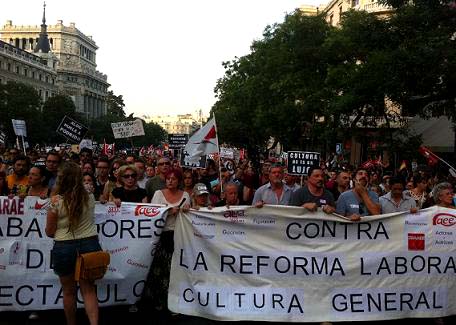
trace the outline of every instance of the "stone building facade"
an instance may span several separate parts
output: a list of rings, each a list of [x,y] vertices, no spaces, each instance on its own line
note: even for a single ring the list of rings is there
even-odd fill
[[[57,80],[57,72],[53,66],[55,62],[45,60],[40,57],[8,43],[0,41],[0,83],[5,84],[10,81],[25,83],[35,88],[38,92],[43,102],[58,93]]]
[[[172,115],[150,116],[143,116],[143,117],[147,123],[153,122],[159,125],[169,134],[186,134],[190,135],[199,128],[201,127],[201,120],[199,121],[191,114],[183,114],[185,115],[170,116]]]
[[[323,10],[326,14],[326,18],[329,24],[333,26],[336,26],[340,24],[341,17],[343,13],[351,9],[358,10],[363,10],[367,12],[374,13],[379,16],[383,16],[388,17],[393,11],[393,9],[380,3],[376,0],[331,0],[326,6]]]
[[[327,22],[332,26],[339,26],[341,19],[343,13],[351,9],[356,10],[362,10],[373,13],[381,17],[385,16],[386,17],[392,13],[393,9],[380,3],[376,0],[331,0],[325,5],[316,6],[310,5],[303,5],[299,8],[301,12],[305,15],[315,15],[324,12]]]
[[[57,74],[56,84],[59,93],[68,95],[73,99],[77,111],[85,114],[87,118],[97,118],[106,114],[107,110],[106,100],[108,87],[107,76],[96,69],[96,52],[98,48],[91,36],[87,36],[77,29],[74,23],[66,27],[60,19],[56,25],[46,26],[45,17],[43,13],[43,24],[39,26],[23,26],[13,25],[9,19],[0,31],[0,40],[11,45],[23,51],[34,52],[39,55],[46,51],[36,50],[44,45],[40,40],[43,28],[49,43],[49,49],[56,59],[55,69]]]

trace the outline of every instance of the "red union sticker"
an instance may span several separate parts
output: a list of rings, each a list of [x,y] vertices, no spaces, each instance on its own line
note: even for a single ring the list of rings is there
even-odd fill
[[[425,234],[423,233],[408,233],[408,250],[413,251],[424,251],[425,249]]]
[[[152,217],[157,216],[160,212],[160,211],[157,207],[145,206],[138,205],[135,209],[135,216],[138,216],[143,215],[148,217]]]
[[[433,225],[442,225],[440,226],[450,227],[456,225],[456,216],[451,214],[445,213],[439,213],[433,217]]]

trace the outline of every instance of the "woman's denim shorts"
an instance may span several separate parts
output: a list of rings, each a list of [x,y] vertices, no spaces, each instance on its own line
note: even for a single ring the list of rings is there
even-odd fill
[[[54,245],[51,254],[53,268],[55,273],[59,276],[67,276],[73,274],[75,270],[76,260],[78,253],[80,254],[98,251],[100,251],[101,247],[99,243],[98,236],[89,237],[80,239],[59,241],[54,241]]]

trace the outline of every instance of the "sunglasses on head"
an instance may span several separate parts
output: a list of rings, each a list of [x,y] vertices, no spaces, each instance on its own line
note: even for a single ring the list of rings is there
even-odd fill
[[[136,178],[137,174],[126,174],[122,176],[124,177],[122,178]]]

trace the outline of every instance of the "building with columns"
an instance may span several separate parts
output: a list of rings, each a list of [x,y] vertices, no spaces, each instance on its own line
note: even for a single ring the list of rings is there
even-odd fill
[[[29,52],[45,58],[51,56],[55,57],[54,68],[56,72],[56,85],[59,93],[69,95],[73,100],[78,112],[85,114],[87,118],[97,118],[106,114],[107,110],[106,100],[108,87],[107,76],[96,69],[96,52],[98,48],[91,36],[87,36],[76,28],[75,22],[66,27],[60,19],[56,25],[46,25],[45,12],[44,7],[42,25],[24,26],[14,25],[9,19],[0,31],[0,40],[23,52]]]
[[[174,116],[169,115],[151,116],[142,116],[147,123],[153,122],[159,125],[169,134],[186,134],[191,135],[195,131],[201,127],[203,121],[201,115],[195,117],[191,114],[186,114],[182,115],[178,115]]]

